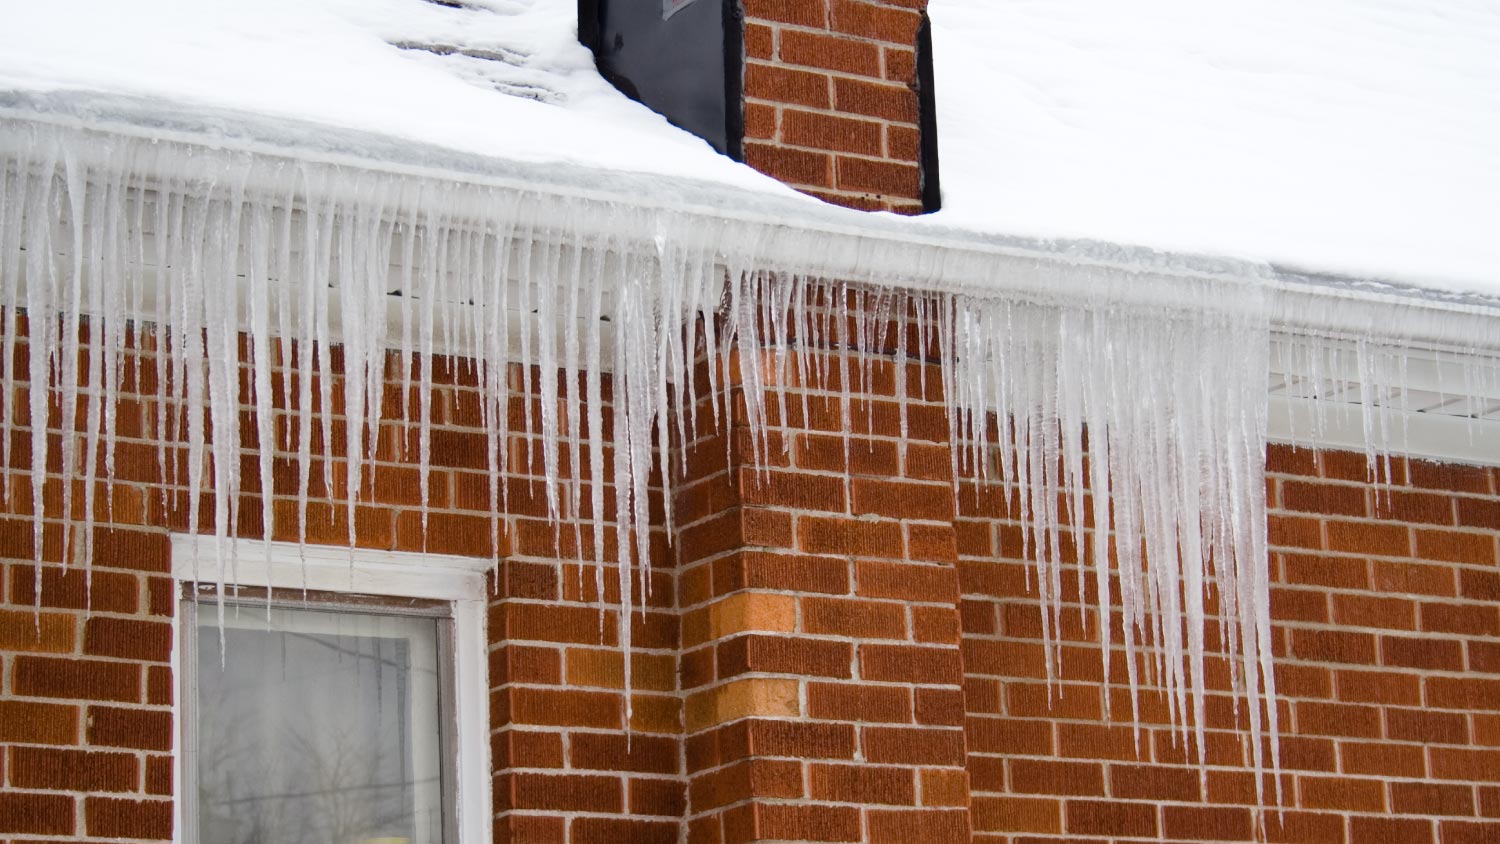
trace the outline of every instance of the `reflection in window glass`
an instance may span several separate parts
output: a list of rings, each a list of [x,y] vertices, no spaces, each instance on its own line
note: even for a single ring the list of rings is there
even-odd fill
[[[196,729],[198,754],[196,778],[199,842],[210,844],[436,844],[442,840],[443,820],[441,719],[439,712],[439,622],[436,618],[273,607],[268,620],[264,607],[227,608],[221,632],[218,612],[205,605],[198,614]]]

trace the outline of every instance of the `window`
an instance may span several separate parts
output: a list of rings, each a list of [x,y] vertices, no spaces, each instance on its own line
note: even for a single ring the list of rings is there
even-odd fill
[[[488,772],[483,572],[489,561],[410,554],[376,554],[310,547],[301,555],[296,546],[272,545],[270,561],[260,542],[226,543],[221,554],[207,538],[180,537],[174,547],[174,572],[182,586],[176,659],[180,682],[179,839],[202,844],[250,844],[263,841],[434,844],[489,841]],[[235,572],[230,586],[219,586],[219,571]]]

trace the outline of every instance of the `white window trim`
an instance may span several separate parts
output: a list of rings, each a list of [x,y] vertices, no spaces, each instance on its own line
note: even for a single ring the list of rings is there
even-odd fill
[[[488,844],[491,840],[492,818],[490,752],[486,573],[491,565],[490,559],[415,553],[406,553],[297,544],[177,534],[172,535],[172,571],[178,595],[182,582],[231,583],[246,587],[309,590],[448,601],[453,607],[454,705],[457,736],[455,765],[457,776],[454,799],[459,844]],[[180,619],[173,627],[172,677],[181,677]],[[174,841],[183,842],[183,800],[174,795]],[[174,741],[174,793],[184,783],[180,741]],[[173,693],[173,722],[180,730],[182,695]]]

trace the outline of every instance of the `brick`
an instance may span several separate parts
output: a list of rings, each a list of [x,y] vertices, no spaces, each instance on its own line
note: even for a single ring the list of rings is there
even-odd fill
[[[1104,801],[1070,800],[1065,803],[1066,826],[1069,834],[1151,838],[1157,835],[1155,807],[1145,804]]]
[[[1111,796],[1121,799],[1136,800],[1168,800],[1186,802],[1196,802],[1202,798],[1198,773],[1191,768],[1160,765],[1111,765],[1109,771]]]
[[[1373,635],[1342,630],[1319,630],[1299,629],[1292,632],[1292,652],[1297,658],[1315,662],[1349,663],[1367,665],[1375,665],[1376,641]]]
[[[871,810],[867,811],[869,830],[868,844],[902,844],[917,840],[939,844],[946,842],[957,844],[968,844],[971,840],[968,813],[964,811],[910,809],[912,810]]]
[[[1466,492],[1484,494],[1493,492],[1488,471],[1484,467],[1416,460],[1410,460],[1407,465],[1411,485],[1416,487],[1456,492]]]
[[[788,64],[836,71],[870,77],[880,77],[880,52],[877,46],[868,42],[826,34],[784,30],[780,33],[780,55],[782,60]]]
[[[1295,481],[1283,481],[1280,485],[1281,504],[1288,510],[1327,515],[1362,516],[1368,515],[1366,496],[1364,487],[1324,484],[1317,484]]]
[[[920,169],[912,164],[839,156],[836,163],[837,171],[836,186],[846,190],[867,191],[879,194],[904,197],[917,196],[920,191]]]
[[[809,795],[812,799],[845,803],[901,805],[913,805],[916,801],[914,771],[909,768],[873,766],[860,764],[848,765],[814,764],[808,768]]]
[[[748,751],[761,756],[790,756],[802,758],[850,759],[854,756],[856,737],[854,726],[843,724],[798,723],[770,720],[753,720],[748,725]]]
[[[915,765],[960,765],[964,757],[964,735],[958,730],[931,728],[863,727],[861,733],[867,759],[876,763]]]
[[[75,624],[74,617],[68,614],[0,610],[0,650],[16,652],[49,653],[67,653],[73,650]]]
[[[1398,782],[1390,783],[1391,801],[1391,811],[1398,814],[1415,814],[1472,816],[1475,812],[1475,806],[1473,788],[1466,785],[1447,785],[1424,782]]]
[[[1456,641],[1430,638],[1415,638],[1384,636],[1380,638],[1381,664],[1388,666],[1435,670],[1463,670],[1463,652],[1462,643]]]
[[[793,717],[800,714],[797,684],[794,680],[751,678],[739,680],[696,693],[688,697],[685,709],[687,729],[692,732],[747,717]]]
[[[1274,513],[1268,520],[1268,536],[1269,544],[1274,547],[1291,547],[1309,549],[1318,549],[1323,547],[1322,523],[1316,519],[1306,518],[1295,518]]]
[[[1390,739],[1425,743],[1464,744],[1468,743],[1468,732],[1467,721],[1464,715],[1456,713],[1433,712],[1421,709],[1400,709],[1392,708],[1385,711],[1386,735]]]
[[[1096,763],[1060,762],[1045,760],[1013,759],[1008,762],[1010,791],[1019,794],[1067,796],[1104,796],[1104,768]]]
[[[90,660],[21,656],[15,659],[13,671],[13,692],[23,696],[135,702],[141,700],[141,667],[135,664]]]
[[[1060,833],[1062,829],[1061,819],[1062,801],[1050,799],[997,797],[985,795],[972,798],[971,815],[976,832],[1009,832]]]
[[[1338,700],[1354,703],[1377,703],[1410,706],[1421,705],[1421,691],[1420,678],[1414,675],[1392,672],[1339,671],[1335,674]]]
[[[1404,526],[1364,522],[1350,522],[1331,520],[1325,523],[1329,549],[1336,551],[1359,553],[1390,557],[1411,557],[1410,530]]]
[[[983,717],[970,717],[965,726],[970,752],[1027,755],[1049,755],[1054,752],[1053,725],[1050,721]]]
[[[791,108],[783,109],[781,123],[781,139],[786,144],[823,151],[833,151],[867,155],[881,155],[883,147],[883,126],[877,122]]]
[[[826,0],[744,0],[743,9],[747,20],[762,20],[779,23],[784,23],[813,28],[823,28],[827,22],[827,9]]]
[[[1425,631],[1491,637],[1500,636],[1500,604],[1479,605],[1469,604],[1423,603],[1421,607],[1421,628]]]
[[[491,735],[491,750],[494,767],[500,769],[511,767],[532,768],[561,768],[564,764],[563,736],[559,733],[514,729],[509,729]]]
[[[135,613],[138,605],[138,578],[133,574],[104,570],[87,571],[82,568],[43,565],[40,571],[41,578],[40,601],[36,586],[36,571],[31,565],[13,565],[9,567],[10,603],[23,606],[30,605],[46,608],[89,609],[100,612]]]
[[[867,680],[924,684],[959,684],[962,680],[962,665],[959,651],[955,648],[864,644],[859,647],[860,676]]]
[[[1484,533],[1435,530],[1416,530],[1416,555],[1423,560],[1436,560],[1481,565],[1492,565],[1496,562],[1495,535],[1489,531]]]
[[[1253,840],[1251,810],[1244,808],[1201,806],[1164,806],[1162,812],[1163,835],[1168,838],[1196,841],[1244,841]]]
[[[920,771],[919,777],[921,800],[923,806],[969,807],[970,802],[969,778],[967,770],[941,769],[928,769]]]
[[[84,652],[93,655],[165,663],[170,659],[172,646],[172,628],[170,623],[97,616],[86,620],[84,630]]]
[[[1458,525],[1500,531],[1500,501],[1465,498],[1458,498],[1454,500],[1456,508]]]
[[[77,706],[0,699],[0,742],[30,743],[60,745],[75,744],[78,740],[79,711]]]
[[[72,835],[74,831],[74,801],[72,797],[59,795],[0,792],[0,833],[44,835]]]
[[[1298,788],[1301,796],[1301,806],[1305,808],[1379,813],[1384,811],[1384,783],[1378,780],[1349,777],[1304,777],[1299,778]]]
[[[779,673],[807,677],[811,676],[847,678],[852,674],[853,646],[849,643],[813,639],[804,637],[792,638],[768,636],[742,636],[722,642],[717,647],[718,671],[720,680],[747,673]]]
[[[807,633],[881,639],[902,639],[906,637],[906,620],[903,605],[888,602],[804,597],[801,601],[803,631]]]
[[[858,514],[871,514],[900,519],[915,519],[937,521],[951,521],[954,515],[951,486],[857,478],[852,481],[853,511]]]
[[[563,811],[610,812],[619,813],[623,807],[623,793],[620,777],[583,774],[551,775],[518,772],[507,775],[511,784],[513,805],[519,809]]]
[[[917,97],[910,87],[898,84],[894,85],[843,77],[833,78],[834,102],[839,111],[864,115],[890,121],[912,124],[917,122]]]
[[[1381,710],[1374,706],[1309,702],[1298,702],[1295,707],[1299,734],[1316,735],[1377,738],[1381,735]]]
[[[108,838],[127,838],[169,840],[172,836],[173,803],[166,800],[133,800],[114,798],[88,797],[85,804],[86,825],[88,834]]]
[[[1376,493],[1373,515],[1382,520],[1390,520],[1421,524],[1450,525],[1454,524],[1455,500],[1449,496],[1433,494],[1406,492],[1382,489]]]
[[[515,724],[524,724],[619,729],[621,725],[622,701],[619,695],[602,692],[587,692],[571,690],[516,688],[509,691],[511,719]]]
[[[115,747],[144,750],[167,751],[171,749],[173,737],[171,712],[162,710],[141,710],[99,706],[91,706],[88,711],[86,733],[88,743],[98,746]]]
[[[747,142],[744,146],[745,163],[759,171],[788,184],[829,187],[833,186],[833,159],[830,154],[782,147],[768,144]]]
[[[1350,835],[1353,842],[1381,842],[1381,844],[1431,844],[1433,840],[1433,824],[1430,820],[1355,816],[1350,818]]]
[[[628,813],[636,815],[658,816],[673,819],[674,836],[671,840],[675,842],[675,821],[687,813],[687,783],[673,779],[666,779],[635,777],[628,780]]]
[[[758,830],[765,839],[850,842],[860,841],[860,814],[857,808],[814,805],[762,804],[755,806]]]
[[[808,716],[818,719],[883,723],[911,723],[913,710],[911,692],[902,687],[865,684],[812,683],[807,683]]]
[[[580,733],[571,734],[569,741],[570,760],[574,767],[589,770],[612,771],[627,771],[643,773],[674,774],[678,772],[678,741],[674,738],[637,735],[628,738],[620,734]]]
[[[1487,570],[1461,569],[1459,573],[1459,596],[1472,600],[1494,603],[1500,603],[1500,572]]]
[[[817,554],[846,554],[870,557],[899,558],[903,556],[904,546],[901,528],[897,523],[861,519],[802,516],[797,521],[797,538],[799,550]]]
[[[715,594],[723,594],[741,589],[759,589],[830,594],[847,594],[850,590],[848,561],[839,558],[751,551],[745,551],[714,562],[713,577]]]
[[[1457,595],[1453,567],[1428,563],[1406,563],[1382,561],[1371,561],[1373,585],[1376,591],[1395,594],[1423,595],[1450,597]]]
[[[659,821],[619,818],[579,817],[572,820],[570,841],[574,844],[617,844],[628,841],[634,844],[676,844],[680,834],[680,824],[674,821]],[[540,839],[522,836],[518,841],[531,841]]]
[[[1428,706],[1434,708],[1500,711],[1500,678],[1464,677],[1429,677],[1424,680]]]
[[[1331,598],[1333,611],[1332,616],[1335,623],[1344,627],[1360,627],[1405,630],[1416,630],[1416,603],[1408,599],[1365,595],[1333,594]]]
[[[1417,746],[1374,743],[1345,743],[1340,744],[1341,769],[1346,773],[1371,776],[1421,778],[1426,774],[1423,748]]]
[[[135,790],[138,780],[138,765],[134,754],[34,747],[13,747],[10,751],[8,768],[11,785],[21,788],[67,791],[118,792]]]
[[[1443,844],[1489,844],[1495,840],[1496,833],[1500,833],[1500,823],[1443,820],[1439,824],[1439,841]]]
[[[914,44],[920,19],[916,11],[898,4],[852,0],[831,0],[831,20],[834,30],[861,37],[903,45]]]
[[[1265,813],[1267,841],[1279,844],[1345,844],[1344,816],[1333,814],[1287,811]]]
[[[940,603],[950,605],[958,600],[958,584],[955,571],[949,566],[919,565],[870,561],[858,561],[855,566],[856,593],[862,596],[916,602]]]
[[[963,726],[965,717],[964,695],[960,689],[948,688],[917,688],[916,693],[916,719],[918,724],[946,726]]]

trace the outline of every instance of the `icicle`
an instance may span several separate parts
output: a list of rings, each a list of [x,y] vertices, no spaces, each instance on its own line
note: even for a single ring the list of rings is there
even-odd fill
[[[1138,743],[1141,663],[1159,684],[1185,740],[1202,756],[1206,690],[1204,627],[1212,588],[1236,686],[1249,713],[1252,764],[1264,768],[1261,734],[1272,736],[1270,766],[1278,768],[1264,481],[1270,318],[1260,285],[1212,277],[1170,278],[1172,307],[1140,305],[1139,291],[1168,283],[1148,273],[1101,266],[1086,300],[1032,298],[1008,291],[1006,272],[1045,273],[1046,264],[952,263],[938,250],[918,278],[887,277],[884,246],[819,265],[817,237],[768,223],[732,222],[423,177],[366,172],[229,151],[32,126],[0,163],[0,380],[0,495],[15,496],[11,437],[30,421],[34,558],[43,560],[49,461],[62,463],[62,522],[72,522],[73,475],[84,479],[81,532],[65,527],[62,542],[88,563],[100,469],[108,497],[125,355],[134,354],[138,389],[151,345],[159,395],[155,424],[163,502],[222,542],[240,531],[241,405],[254,409],[263,534],[290,534],[272,505],[277,451],[295,451],[297,539],[306,543],[314,472],[321,463],[324,497],[336,497],[333,466],[342,451],[348,544],[356,544],[358,505],[385,455],[385,390],[400,389],[396,458],[416,436],[423,535],[430,523],[434,425],[463,424],[433,399],[448,366],[459,388],[478,383],[495,553],[514,472],[539,482],[558,536],[572,518],[578,563],[595,562],[597,601],[604,603],[605,560],[614,555],[629,718],[633,616],[650,604],[652,480],[661,490],[671,533],[671,494],[688,445],[701,438],[697,371],[706,368],[712,418],[732,447],[737,425],[748,431],[753,468],[769,471],[772,420],[788,428],[797,408],[811,427],[810,392],[837,389],[845,463],[853,434],[876,425],[873,385],[878,367],[893,366],[904,462],[910,398],[929,403],[928,366],[935,363],[948,416],[953,484],[1003,496],[1021,530],[1021,549],[1041,604],[1048,679],[1058,678],[1065,558],[1082,599],[1092,570],[1106,678],[1113,662],[1112,575],[1118,575],[1123,649]],[[1373,479],[1393,482],[1392,445],[1414,377],[1406,344],[1368,333],[1300,340],[1278,351],[1296,391],[1321,399],[1306,436],[1317,445],[1341,413],[1358,414]],[[1439,390],[1475,399],[1470,416],[1493,413],[1482,400],[1500,388],[1500,367],[1461,345]],[[14,403],[22,311],[29,331],[29,407]],[[45,429],[56,401],[63,452],[51,455]],[[912,295],[898,285],[965,285],[960,293]],[[767,259],[771,244],[807,255],[803,262]],[[346,422],[341,443],[332,442],[338,399]],[[512,398],[524,409],[523,425],[510,424]],[[512,445],[523,447],[525,466],[510,466]],[[198,519],[207,492],[214,512]]]

